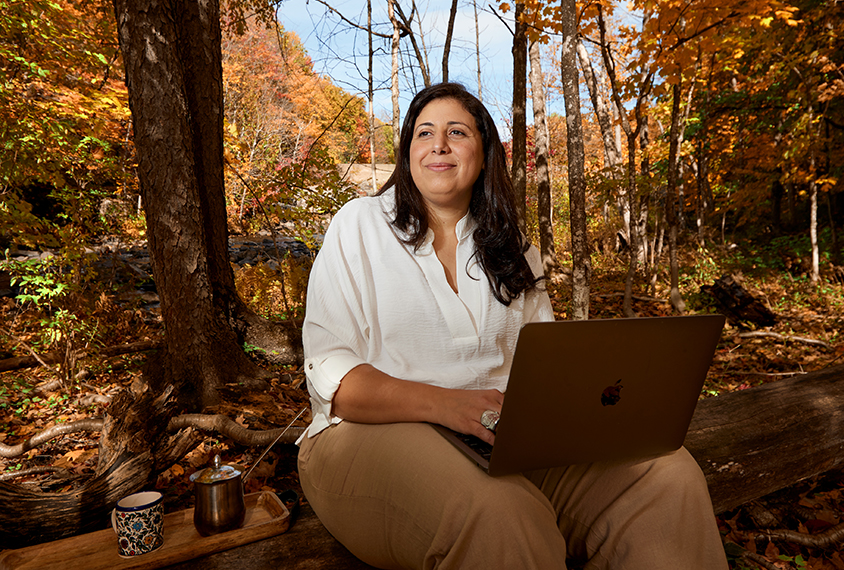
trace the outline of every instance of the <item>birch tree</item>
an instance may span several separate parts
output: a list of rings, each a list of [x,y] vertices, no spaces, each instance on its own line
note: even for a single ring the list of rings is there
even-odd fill
[[[554,242],[553,219],[553,209],[550,172],[548,164],[549,158],[549,139],[546,115],[546,98],[543,72],[541,66],[540,43],[538,39],[531,39],[529,48],[531,92],[533,105],[534,125],[535,159],[537,186],[537,214],[540,246],[540,250],[545,276],[549,277],[559,269]]]
[[[572,270],[572,319],[584,320],[589,318],[589,282],[591,274],[591,262],[588,247],[586,216],[586,187],[584,173],[584,161],[582,122],[580,111],[579,76],[577,69],[576,41],[577,37],[576,6],[575,0],[563,0],[561,18],[563,41],[561,57],[561,67],[566,113],[568,168],[571,226]]]
[[[527,131],[526,116],[527,39],[527,26],[523,20],[525,6],[523,2],[517,2],[515,6],[515,22],[512,52],[513,60],[513,101],[512,105],[513,123],[511,175],[516,196],[518,214],[522,231],[526,232],[526,217],[525,213],[527,180],[526,175],[526,135]]]

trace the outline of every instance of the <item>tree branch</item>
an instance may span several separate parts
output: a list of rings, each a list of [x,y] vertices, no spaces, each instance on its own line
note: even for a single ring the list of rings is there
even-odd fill
[[[41,467],[36,467],[0,474],[0,481],[6,481],[25,476],[42,473],[58,473],[63,477],[67,478],[71,476],[71,473],[66,469],[50,466],[39,466]]]
[[[771,530],[763,529],[758,532],[768,538],[774,540],[781,540],[812,548],[825,549],[838,548],[844,541],[844,523],[832,527],[818,534],[814,535],[799,532],[785,529]]]
[[[828,349],[832,347],[824,341],[810,338],[796,336],[784,335],[779,333],[767,331],[750,331],[739,333],[739,338],[774,338],[786,342],[799,342],[822,347]]]
[[[168,426],[168,431],[176,431],[190,427],[205,431],[212,431],[227,437],[240,445],[253,446],[259,446],[270,445],[285,429],[279,428],[271,430],[251,430],[243,427],[224,415],[183,414],[172,418]],[[302,427],[291,427],[278,442],[292,445],[299,438],[306,428]]]
[[[4,328],[0,328],[3,333],[13,338],[27,350],[32,356],[30,357],[20,357],[21,359],[33,362],[28,366],[20,366],[23,367],[29,367],[34,366],[39,363],[46,368],[53,372],[54,374],[59,375],[59,371],[52,367],[41,357],[25,342],[14,334],[9,330]],[[49,353],[56,359],[51,362],[59,362],[62,360],[62,356],[57,353]],[[8,359],[0,362],[0,372],[14,369],[3,369],[2,364],[11,360],[18,360],[16,359]]]
[[[330,11],[336,14],[340,19],[348,24],[353,27],[366,32],[370,34],[370,30],[366,27],[356,23],[347,18],[340,12],[323,0],[315,0],[319,3],[326,7]],[[372,35],[379,37],[388,39],[392,39],[392,35],[385,34],[372,31]]]
[[[25,441],[11,447],[0,442],[0,457],[7,458],[14,458],[49,441],[58,437],[72,433],[83,432],[101,431],[103,426],[103,418],[89,418],[64,424],[58,424],[44,430],[36,434]]]

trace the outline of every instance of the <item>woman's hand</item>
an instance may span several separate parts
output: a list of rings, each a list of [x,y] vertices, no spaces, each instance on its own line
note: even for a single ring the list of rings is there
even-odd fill
[[[500,413],[503,402],[504,396],[500,391],[494,389],[484,390],[466,390],[444,389],[439,396],[441,403],[436,407],[439,411],[438,418],[433,421],[458,432],[473,435],[490,444],[494,443],[495,434],[481,424],[481,417],[485,411],[490,410]]]
[[[499,390],[461,390],[444,388],[395,378],[386,374],[367,364],[363,364],[350,371],[343,379],[332,401],[332,414],[347,420],[362,423],[427,422],[440,424],[456,431],[476,436],[490,444],[494,443],[494,434],[480,423],[483,411],[490,410],[500,412],[504,396]]]

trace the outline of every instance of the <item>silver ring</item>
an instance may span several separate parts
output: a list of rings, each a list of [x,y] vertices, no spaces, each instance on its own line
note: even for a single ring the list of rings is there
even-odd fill
[[[500,416],[499,412],[496,412],[492,410],[487,410],[482,413],[481,419],[481,424],[487,429],[491,431],[495,432]]]

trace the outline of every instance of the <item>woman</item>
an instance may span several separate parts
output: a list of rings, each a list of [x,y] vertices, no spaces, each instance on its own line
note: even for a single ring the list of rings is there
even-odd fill
[[[485,416],[500,411],[519,328],[527,322],[554,318],[542,281],[539,255],[518,230],[513,193],[495,124],[482,104],[458,84],[439,84],[421,91],[411,103],[402,129],[396,171],[377,196],[352,200],[335,216],[311,273],[303,334],[313,421],[300,443],[299,472],[305,495],[328,530],[362,560],[380,568],[565,568],[566,557],[588,560],[590,568],[704,569],[727,568],[703,475],[685,450],[650,461],[581,465],[494,478],[481,471],[428,425],[434,422],[493,443],[495,434],[483,424]]]

